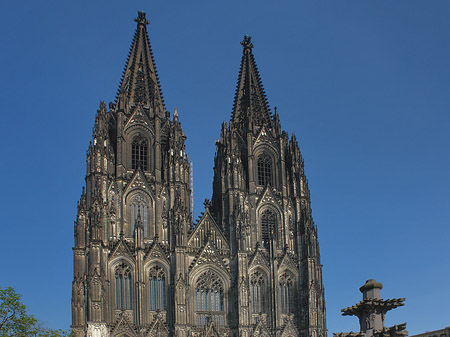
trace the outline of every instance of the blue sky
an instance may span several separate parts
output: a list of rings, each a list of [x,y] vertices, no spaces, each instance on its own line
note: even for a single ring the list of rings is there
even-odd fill
[[[13,286],[21,294],[30,311],[53,328],[68,328],[71,322],[70,304],[72,272],[73,223],[85,173],[85,155],[100,100],[113,101],[135,28],[133,20],[139,10],[145,10],[150,21],[149,32],[167,108],[172,111],[177,107],[187,139],[187,149],[194,166],[195,215],[201,211],[203,199],[211,195],[214,142],[218,138],[222,120],[229,121],[242,51],[239,44],[244,34],[252,35],[255,56],[271,107],[277,106],[283,128],[290,134],[295,132],[301,148],[311,191],[313,215],[318,227],[322,258],[329,333],[359,329],[357,318],[340,317],[340,309],[360,301],[359,288],[367,278],[375,278],[384,284],[383,298],[406,297],[406,305],[387,314],[387,325],[407,322],[410,335],[448,326],[450,314],[450,244],[450,113],[450,1],[368,1],[358,0],[336,1],[196,1],[4,1],[0,3],[0,67],[1,117],[0,130],[2,137],[0,174],[3,178],[1,201],[0,286]]]

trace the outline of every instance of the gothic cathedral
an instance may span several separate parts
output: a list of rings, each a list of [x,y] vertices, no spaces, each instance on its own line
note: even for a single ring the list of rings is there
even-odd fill
[[[72,329],[75,337],[154,337],[159,336],[200,337],[227,336],[326,337],[324,293],[317,233],[311,214],[309,187],[304,172],[304,164],[295,136],[289,137],[281,128],[277,111],[270,111],[255,61],[250,37],[246,36],[242,42],[243,52],[231,121],[223,123],[220,138],[216,143],[212,200],[204,202],[205,208],[200,219],[194,224],[191,206],[190,162],[185,150],[185,138],[176,109],[172,115],[165,108],[148,35],[145,13],[139,11],[136,30],[115,103],[100,103],[87,156],[86,186],[79,201],[75,225],[74,272],[72,299]]]

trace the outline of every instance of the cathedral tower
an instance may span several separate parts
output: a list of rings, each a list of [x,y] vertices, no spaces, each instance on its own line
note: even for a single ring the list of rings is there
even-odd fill
[[[194,223],[191,209],[190,162],[185,151],[185,140],[176,109],[171,116],[165,107],[147,32],[148,21],[142,11],[135,20],[137,25],[115,103],[100,103],[87,156],[86,184],[78,204],[75,226],[74,263],[74,277],[72,287],[72,328],[75,337],[135,337],[168,336],[191,337],[233,336],[326,337],[324,298],[316,227],[312,220],[308,187],[301,155],[294,135],[290,140],[280,126],[277,111],[272,115],[267,102],[253,55],[250,38],[246,36],[242,43],[243,53],[232,118],[229,124],[223,124],[215,160],[212,204],[206,199],[200,219]]]
[[[216,144],[212,206],[212,211],[230,244],[233,280],[236,285],[233,289],[235,312],[239,314],[235,322],[240,336],[250,336],[259,328],[262,334],[273,335],[281,331],[289,330],[289,336],[326,336],[324,293],[316,227],[312,220],[308,185],[304,171],[304,164],[295,136],[289,139],[287,133],[281,130],[279,118],[276,108],[272,116],[269,107],[252,51],[253,45],[248,35],[242,40],[243,53],[230,125],[223,123],[220,139]]]
[[[81,195],[75,227],[74,270],[72,305],[73,329],[75,336],[104,336],[104,331],[113,336],[125,335],[130,336],[141,335],[141,331],[155,329],[167,330],[167,322],[174,321],[173,297],[175,255],[170,253],[178,246],[185,246],[188,232],[192,224],[190,203],[190,163],[185,151],[185,136],[181,128],[176,109],[172,119],[164,104],[152,52],[147,34],[145,13],[139,12],[136,31],[131,46],[115,104],[110,103],[108,108],[102,101],[96,117],[92,141],[87,152],[86,188]]]

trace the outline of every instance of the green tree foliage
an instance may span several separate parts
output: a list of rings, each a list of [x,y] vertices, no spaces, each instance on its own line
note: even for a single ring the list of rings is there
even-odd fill
[[[67,337],[71,335],[67,332],[62,330],[54,330],[43,327],[42,323],[37,320],[33,315],[28,315],[26,311],[26,306],[21,303],[21,295],[16,293],[12,287],[7,287],[3,289],[0,286],[0,337],[8,337],[12,336],[19,337]]]

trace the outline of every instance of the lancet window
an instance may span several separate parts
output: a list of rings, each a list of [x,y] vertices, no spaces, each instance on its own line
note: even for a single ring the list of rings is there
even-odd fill
[[[157,265],[155,265],[150,269],[149,276],[149,294],[150,304],[149,308],[153,311],[166,311],[166,277],[164,269]]]
[[[115,282],[116,304],[116,309],[132,309],[132,276],[130,267],[123,263],[116,267],[115,272]]]
[[[144,228],[144,237],[148,237],[149,232],[148,223],[148,201],[146,197],[140,194],[136,194],[132,199],[131,206],[131,225],[134,232],[134,228],[137,222],[139,217],[142,224]]]
[[[279,279],[280,293],[280,301],[281,313],[286,314],[292,313],[294,308],[293,305],[294,304],[293,300],[295,296],[293,289],[293,281],[291,276],[287,273],[283,273],[280,277]]]
[[[207,271],[199,277],[196,283],[195,293],[196,297],[196,309],[197,313],[196,316],[198,325],[205,325],[209,319],[213,319],[217,325],[224,325],[224,286],[222,281],[216,273],[212,271]]]
[[[272,181],[272,161],[270,157],[266,154],[264,153],[258,157],[257,163],[257,167],[258,185],[263,185],[270,184]]]
[[[270,240],[275,233],[276,223],[276,216],[271,210],[267,209],[262,212],[261,217],[261,227],[262,243],[265,248],[269,249],[270,245]]]
[[[132,149],[132,154],[131,152],[132,158],[132,169],[136,169],[139,167],[144,171],[148,170],[148,143],[146,139],[141,136],[138,136],[133,139],[131,147]]]
[[[267,299],[266,282],[264,276],[260,271],[256,271],[251,275],[250,282],[250,290],[251,312],[253,314],[257,314],[266,312]]]

